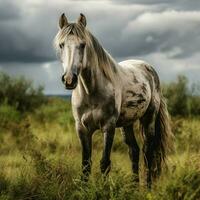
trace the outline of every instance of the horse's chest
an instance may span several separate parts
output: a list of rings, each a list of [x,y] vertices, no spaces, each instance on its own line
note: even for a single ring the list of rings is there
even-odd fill
[[[81,121],[82,124],[87,127],[93,126],[94,127],[98,127],[99,123],[100,125],[103,120],[103,114],[102,109],[96,108],[92,108],[94,109],[87,108],[89,109],[85,109],[83,113],[82,113],[80,117]]]
[[[117,116],[117,111],[116,111],[114,99],[112,100],[106,101],[105,99],[105,102],[100,102],[93,104],[86,105],[84,104],[79,107],[76,107],[75,110],[75,119],[82,123],[84,126],[93,129],[97,129],[102,127],[112,118]]]

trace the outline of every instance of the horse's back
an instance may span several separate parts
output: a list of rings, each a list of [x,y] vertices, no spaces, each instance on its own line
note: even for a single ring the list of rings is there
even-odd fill
[[[142,64],[148,64],[148,63],[142,60],[137,60],[132,59],[128,60],[125,60],[118,63],[119,65],[125,67],[129,67],[138,66]]]
[[[142,60],[126,60],[119,63],[121,71],[129,74],[129,76],[135,76],[134,80],[139,79],[137,80],[141,82],[147,80],[151,86],[151,90],[153,91],[154,90],[160,91],[160,81],[157,73],[153,67],[148,63]]]
[[[160,90],[160,83],[159,78],[157,73],[152,66],[148,63],[142,60],[126,60],[119,63],[120,67],[120,71],[123,73],[128,74],[127,79],[128,81],[129,77],[132,77],[134,83],[135,81],[136,85],[137,83],[148,82],[151,86],[151,90]]]

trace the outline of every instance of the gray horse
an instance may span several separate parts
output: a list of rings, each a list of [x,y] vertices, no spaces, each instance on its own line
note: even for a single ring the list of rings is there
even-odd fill
[[[111,163],[110,159],[111,149],[116,127],[120,127],[126,144],[128,145],[130,159],[132,163],[132,169],[137,181],[139,181],[139,161],[140,149],[134,136],[133,123],[139,119],[141,125],[144,140],[143,149],[144,161],[147,173],[146,177],[148,186],[150,186],[153,178],[157,177],[161,171],[162,164],[165,160],[167,151],[169,148],[171,134],[167,109],[163,98],[161,92],[159,79],[157,74],[149,64],[143,61],[135,60],[127,60],[117,64],[113,59],[99,43],[97,39],[86,29],[86,17],[81,13],[77,23],[69,23],[65,15],[63,13],[59,20],[59,30],[55,38],[55,46],[63,66],[64,72],[62,76],[62,81],[67,89],[73,90],[72,95],[72,108],[77,130],[82,146],[82,171],[86,180],[91,171],[92,136],[95,130],[100,129],[104,135],[104,144],[102,158],[100,162],[101,173],[106,174],[109,172]]]

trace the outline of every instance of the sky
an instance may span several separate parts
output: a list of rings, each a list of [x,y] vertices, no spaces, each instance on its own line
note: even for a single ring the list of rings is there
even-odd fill
[[[99,41],[106,50],[118,61],[129,59],[138,59],[147,61],[155,68],[159,75],[162,82],[168,82],[176,79],[177,75],[181,74],[187,76],[190,82],[200,82],[200,0],[95,0],[83,0],[85,1],[74,0],[0,0],[0,71],[3,71],[13,76],[23,76],[34,81],[34,85],[43,85],[45,88],[44,92],[47,94],[65,94],[69,92],[64,89],[61,81],[62,67],[56,56],[53,46],[53,40],[58,30],[58,20],[61,14],[65,13],[69,22],[75,22],[81,12],[87,17],[87,27]]]

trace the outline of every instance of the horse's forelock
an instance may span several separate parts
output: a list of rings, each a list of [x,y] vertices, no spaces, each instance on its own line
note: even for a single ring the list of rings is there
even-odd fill
[[[59,31],[56,36],[54,40],[54,45],[57,50],[59,48],[59,44],[63,43],[69,35],[74,35],[76,37],[81,39],[85,39],[85,34],[84,27],[83,27],[80,25],[76,23],[71,23],[61,29]]]

